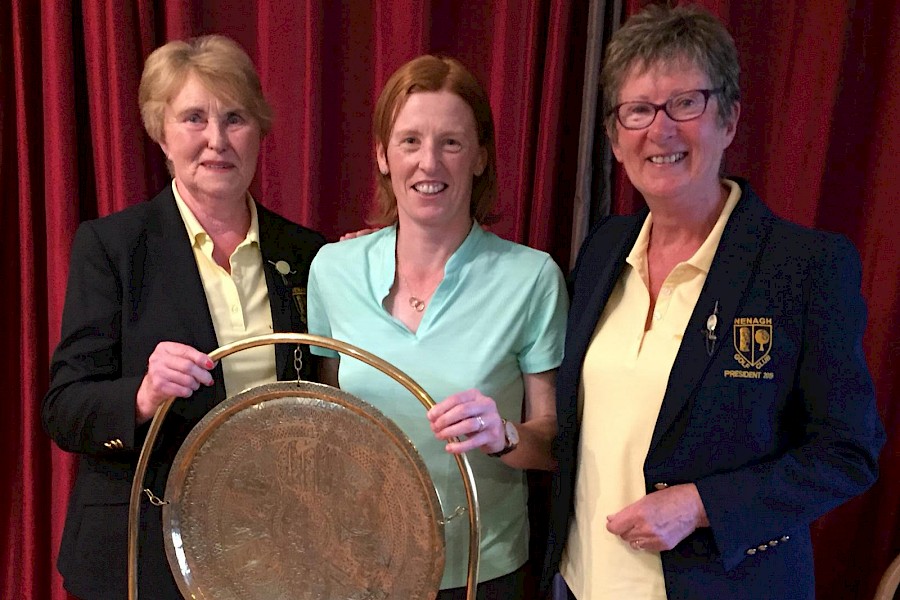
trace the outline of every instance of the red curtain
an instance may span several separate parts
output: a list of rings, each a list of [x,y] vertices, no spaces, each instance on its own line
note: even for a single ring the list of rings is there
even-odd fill
[[[760,195],[776,213],[797,223],[846,234],[860,251],[863,265],[862,289],[870,314],[864,343],[888,440],[880,460],[881,477],[871,490],[815,522],[813,529],[816,561],[817,597],[823,600],[869,599],[889,562],[900,553],[900,459],[900,344],[893,329],[900,320],[900,223],[897,204],[900,172],[895,163],[900,153],[900,37],[900,2],[872,0],[795,0],[784,2],[744,2],[724,0],[698,1],[724,20],[735,38],[741,58],[742,113],[735,140],[726,154],[726,172],[747,177]],[[613,212],[630,213],[642,202],[619,172]],[[633,12],[649,2],[628,0],[627,11]]]
[[[298,0],[121,0],[56,0],[52,2],[5,0],[0,5],[0,198],[3,357],[0,372],[9,394],[0,430],[0,598],[65,599],[54,564],[71,482],[73,460],[50,444],[40,427],[39,406],[47,384],[49,356],[58,339],[70,244],[78,222],[138,203],[162,188],[167,178],[161,155],[141,128],[136,99],[142,61],[153,48],[171,39],[213,32],[226,33],[242,43],[256,62],[277,120],[264,145],[253,193],[266,205],[331,237],[363,225],[374,187],[370,121],[373,99],[392,70],[425,50],[460,57],[488,87],[497,125],[501,221],[492,228],[502,236],[550,251],[562,266],[568,262],[588,2],[561,0],[374,0],[370,2]],[[894,2],[838,0],[826,6],[816,0],[752,3],[707,0],[706,4],[726,20],[735,34],[744,62],[742,123],[729,155],[729,172],[744,174],[777,212],[800,222],[847,233],[862,251],[870,322],[867,347],[890,440],[882,459],[883,477],[873,490],[815,525],[820,598],[867,598],[890,557],[899,551],[900,451],[895,433],[900,428],[898,346],[888,327],[900,318],[896,213],[891,205],[897,180],[888,158],[900,155],[898,144],[900,44],[890,33],[900,29],[900,15]],[[616,210],[633,208],[635,200],[617,195]]]
[[[80,220],[105,215],[149,198],[168,182],[162,154],[143,132],[137,105],[137,90],[144,57],[167,40],[215,32],[235,37],[255,60],[277,120],[264,142],[253,193],[263,204],[336,240],[337,234],[363,227],[374,189],[371,114],[376,95],[393,69],[422,52],[441,52],[461,58],[487,87],[496,117],[501,221],[492,228],[500,235],[552,251],[566,265],[575,164],[565,134],[577,135],[587,6],[565,0],[474,0],[464,3],[435,0],[320,1],[316,0],[121,0],[56,0],[52,2],[0,1],[0,181],[3,258],[0,264],[4,353],[0,371],[12,397],[0,426],[0,537],[0,598],[65,599],[55,564],[75,462],[51,444],[40,428],[40,401],[47,386],[49,357],[58,339],[71,240]]]

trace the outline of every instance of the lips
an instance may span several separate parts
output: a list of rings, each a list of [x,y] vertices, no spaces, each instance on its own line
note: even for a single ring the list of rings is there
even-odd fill
[[[660,165],[669,164],[673,164],[681,161],[687,156],[687,152],[677,152],[663,155],[655,155],[648,158],[648,160],[654,164]]]
[[[229,170],[235,168],[233,164],[229,162],[223,161],[205,161],[201,163],[205,168],[213,170]]]
[[[447,189],[447,184],[439,182],[420,182],[413,185],[412,188],[417,192],[424,195],[435,195]]]

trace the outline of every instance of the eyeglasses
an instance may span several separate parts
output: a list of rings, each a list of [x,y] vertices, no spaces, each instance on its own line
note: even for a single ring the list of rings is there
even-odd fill
[[[693,90],[681,93],[669,99],[663,104],[655,104],[650,102],[638,101],[625,102],[615,106],[608,114],[615,113],[619,122],[625,129],[638,130],[649,127],[655,119],[658,112],[662,109],[673,121],[680,122],[689,121],[700,117],[705,112],[710,96],[722,92],[723,88]]]

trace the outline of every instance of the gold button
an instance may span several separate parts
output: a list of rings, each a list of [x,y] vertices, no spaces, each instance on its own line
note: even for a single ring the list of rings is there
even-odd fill
[[[757,552],[756,548],[751,548],[746,551],[746,554],[752,556],[756,554]]]
[[[761,544],[763,545],[758,546],[758,550],[762,551],[766,551],[768,548],[769,547],[765,544]]]
[[[661,490],[665,489],[669,487],[667,483],[661,482],[654,484],[654,488],[657,490]]]
[[[779,543],[779,541],[777,540],[770,540],[767,544],[771,547],[777,546]]]
[[[106,442],[103,444],[106,448],[111,449],[112,447],[112,446],[111,442]]]
[[[790,540],[790,536],[786,535],[784,537],[783,535],[780,539],[781,542],[786,542]]]

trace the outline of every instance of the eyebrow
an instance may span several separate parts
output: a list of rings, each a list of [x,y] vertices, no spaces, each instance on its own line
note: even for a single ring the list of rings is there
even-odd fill
[[[180,118],[186,116],[193,113],[206,114],[206,110],[198,106],[189,106],[175,113],[176,118]]]
[[[207,110],[199,105],[194,106],[188,106],[175,113],[176,117],[180,118],[193,113],[197,113],[203,115],[207,115]],[[245,115],[249,114],[247,109],[237,106],[226,108],[219,112],[221,114],[226,116],[235,113]]]
[[[409,128],[401,130],[395,130],[392,134],[393,136],[404,137],[411,135],[417,135],[421,134],[421,130],[414,128]],[[464,129],[452,129],[438,132],[440,136],[449,136],[460,137],[466,134]]]
[[[702,87],[689,87],[682,89],[677,89],[671,92],[671,94],[667,97],[666,101],[685,93],[708,88]],[[654,102],[649,95],[640,95],[634,100],[624,100],[621,102],[645,102],[654,103]]]

